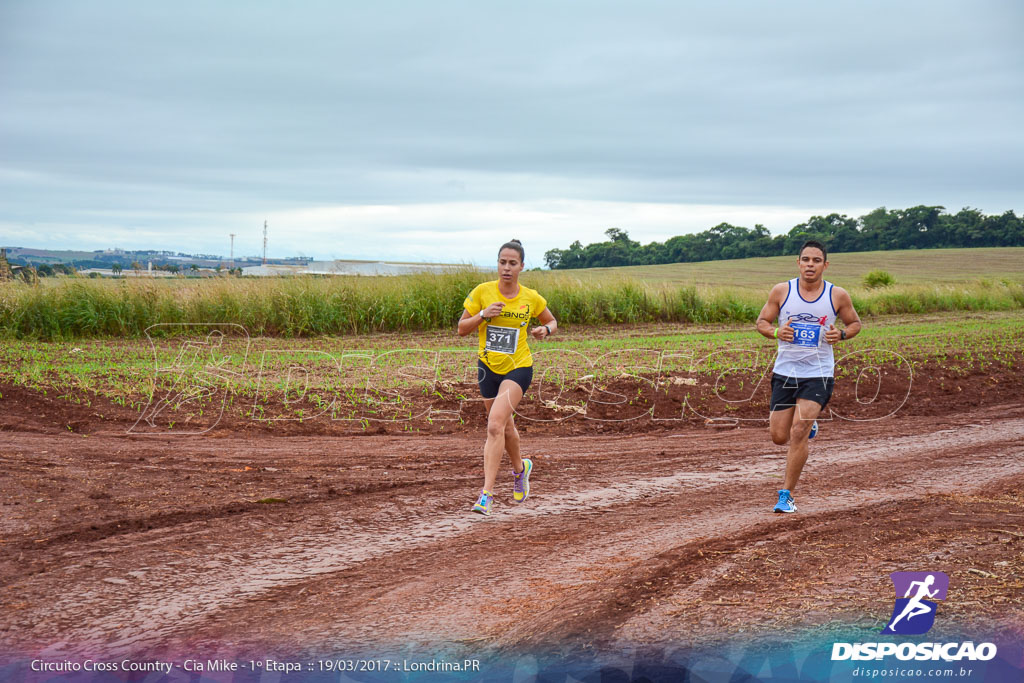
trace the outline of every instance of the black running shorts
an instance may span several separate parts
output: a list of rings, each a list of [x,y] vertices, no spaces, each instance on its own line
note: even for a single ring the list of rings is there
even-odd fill
[[[491,370],[482,360],[478,360],[478,383],[481,394],[485,399],[492,399],[497,397],[501,382],[505,380],[511,380],[519,384],[525,394],[532,380],[533,372],[533,366],[516,368],[504,375],[498,374]]]
[[[772,373],[772,390],[770,402],[770,411],[783,410],[795,406],[798,399],[806,399],[818,402],[823,409],[828,403],[833,392],[834,378],[793,378]]]

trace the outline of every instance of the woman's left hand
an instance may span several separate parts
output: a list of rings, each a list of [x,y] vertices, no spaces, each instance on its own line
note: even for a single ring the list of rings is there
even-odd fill
[[[543,339],[549,335],[548,328],[542,325],[533,328],[530,333],[535,339],[539,340]]]

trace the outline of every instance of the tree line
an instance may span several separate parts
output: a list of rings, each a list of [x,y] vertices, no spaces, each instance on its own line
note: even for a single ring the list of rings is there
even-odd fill
[[[833,213],[826,216],[815,216],[795,226],[787,233],[774,236],[760,223],[751,228],[722,223],[700,233],[675,236],[663,242],[654,242],[644,245],[631,239],[625,230],[613,228],[606,231],[607,241],[583,245],[577,240],[566,249],[551,249],[543,256],[550,269],[564,269],[692,262],[795,254],[804,241],[812,239],[822,242],[830,252],[845,252],[932,248],[1024,246],[1024,217],[1017,217],[1012,209],[1000,215],[984,215],[979,209],[965,208],[954,214],[947,213],[943,206],[922,206],[890,210],[880,207],[859,218]]]

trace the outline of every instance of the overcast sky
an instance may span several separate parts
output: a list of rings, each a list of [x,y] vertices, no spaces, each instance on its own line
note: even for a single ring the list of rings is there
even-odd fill
[[[1024,207],[1024,3],[1006,2],[529,2],[185,2],[3,0],[0,4],[0,245],[51,248],[149,248],[227,254],[234,231],[236,256],[260,252],[263,220],[270,222],[269,255],[491,263],[501,242],[516,236],[525,243],[528,266],[542,265],[544,250],[598,240],[612,226],[645,243],[727,222],[784,231],[815,214],[839,211],[856,217],[873,208],[939,204],[953,211],[969,205],[991,214]]]

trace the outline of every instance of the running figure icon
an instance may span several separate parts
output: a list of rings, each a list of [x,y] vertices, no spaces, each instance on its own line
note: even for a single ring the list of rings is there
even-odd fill
[[[890,576],[893,582],[897,597],[894,604],[891,619],[882,632],[909,635],[923,634],[933,627],[937,606],[937,601],[945,600],[950,579],[944,572],[932,572],[893,572]]]
[[[932,607],[922,602],[923,597],[931,598],[935,597],[939,590],[928,590],[934,583],[935,579],[934,575],[929,574],[923,581],[915,581],[911,583],[904,597],[909,599],[903,611],[886,626],[890,630],[894,630],[895,625],[902,619],[906,617],[909,622],[913,617],[932,612]],[[910,593],[914,591],[916,585],[917,592],[912,598]]]

